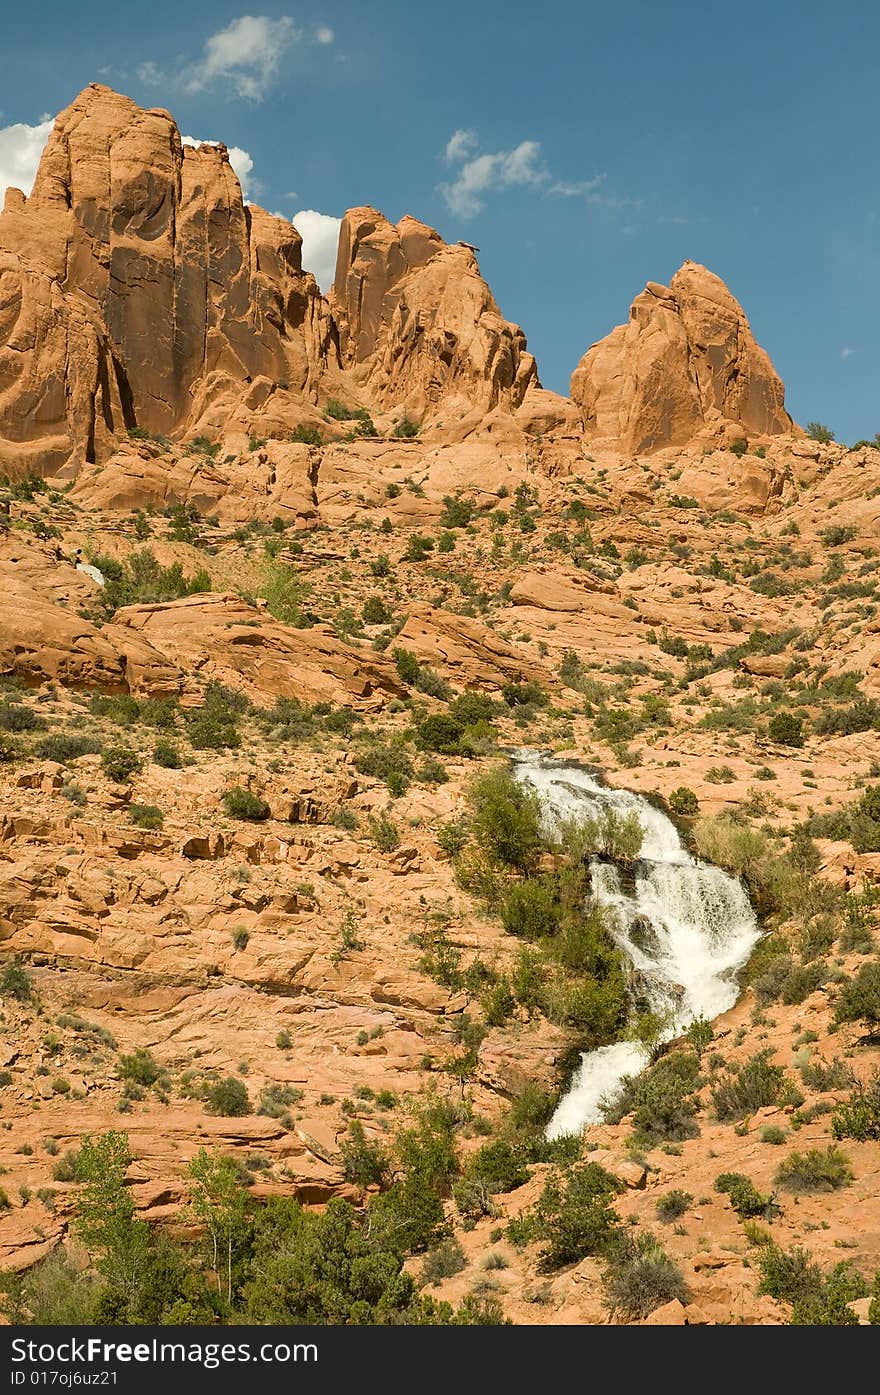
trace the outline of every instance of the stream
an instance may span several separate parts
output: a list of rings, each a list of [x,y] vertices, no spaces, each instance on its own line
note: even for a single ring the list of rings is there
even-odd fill
[[[641,991],[665,1023],[664,1040],[680,1035],[696,1018],[712,1019],[729,1009],[739,996],[735,972],[744,964],[761,933],[749,899],[739,880],[720,869],[695,859],[684,847],[674,823],[642,796],[629,790],[607,788],[586,770],[538,753],[520,751],[514,759],[514,773],[521,782],[534,788],[540,798],[547,832],[562,820],[594,816],[609,807],[624,816],[635,813],[645,834],[633,878],[624,883],[616,866],[595,856],[590,861],[593,895],[600,906],[610,911],[614,938],[637,972]],[[578,1132],[587,1124],[602,1122],[604,1099],[613,1097],[623,1077],[639,1073],[649,1061],[649,1050],[637,1041],[621,1041],[582,1054],[580,1063],[547,1128],[548,1139]]]

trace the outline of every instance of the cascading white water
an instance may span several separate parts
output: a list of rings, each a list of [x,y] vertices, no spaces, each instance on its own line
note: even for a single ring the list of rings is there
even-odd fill
[[[612,912],[614,937],[638,973],[651,1007],[666,1022],[665,1037],[677,1036],[696,1018],[712,1019],[732,1006],[737,996],[735,971],[745,962],[760,933],[754,912],[740,882],[720,869],[698,861],[687,852],[672,821],[635,792],[605,788],[585,770],[535,753],[520,753],[515,760],[516,777],[539,793],[548,828],[568,819],[591,817],[609,808],[624,816],[635,813],[644,832],[632,890],[623,886],[616,867],[595,857],[591,863],[593,893],[598,903]],[[584,1054],[568,1091],[558,1105],[546,1132],[550,1138],[580,1131],[587,1124],[601,1121],[603,1101],[613,1096],[623,1077],[637,1073],[647,1064],[648,1052],[639,1042],[623,1041]]]

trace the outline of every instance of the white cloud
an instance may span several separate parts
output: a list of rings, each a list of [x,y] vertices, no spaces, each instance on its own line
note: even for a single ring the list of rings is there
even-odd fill
[[[294,44],[301,40],[302,34],[290,16],[272,17],[245,15],[233,20],[224,28],[209,36],[205,42],[200,59],[185,64],[177,73],[166,74],[153,60],[144,61],[137,69],[140,80],[150,86],[169,84],[191,93],[222,86],[224,91],[255,102],[261,101],[277,77],[283,55]]]
[[[847,360],[855,354],[856,350],[849,346],[844,346],[840,352],[840,356],[843,360]]]
[[[479,145],[476,134],[473,130],[463,129],[457,129],[447,143],[444,154],[444,159],[447,164],[452,164],[464,159]]]
[[[325,25],[319,25],[314,32],[314,38],[317,43],[324,45],[328,45],[334,43],[335,35],[333,29]]]
[[[464,160],[453,183],[439,186],[448,206],[462,218],[473,217],[484,209],[486,193],[516,186],[538,187],[545,184],[550,174],[541,163],[539,142],[527,139],[511,150],[480,154]],[[476,147],[476,138],[472,132],[457,131],[447,144],[445,159],[459,161]]]
[[[588,180],[573,182],[562,180],[551,185],[548,190],[549,194],[567,198],[572,197],[588,197],[595,194],[607,177],[603,174],[599,174]]]
[[[253,169],[253,159],[247,151],[237,146],[230,146],[228,150],[229,161],[231,166],[238,178],[241,186],[243,198],[247,200],[249,192],[253,190],[253,182],[249,178]],[[194,148],[198,148],[202,145],[215,145],[219,143],[215,141],[202,141],[189,136],[181,136],[182,144]]]
[[[6,189],[10,186],[20,189],[26,194],[30,193],[43,150],[54,125],[54,118],[46,117],[34,126],[18,123],[0,129],[0,207],[5,196]]]
[[[341,219],[309,209],[295,213],[292,221],[302,238],[302,262],[304,269],[313,272],[322,291],[326,292],[332,283],[335,273]]]

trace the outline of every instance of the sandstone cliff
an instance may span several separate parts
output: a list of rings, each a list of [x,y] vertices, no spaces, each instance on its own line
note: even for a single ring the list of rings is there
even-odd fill
[[[373,208],[350,210],[343,219],[331,306],[338,326],[343,361],[376,404],[382,407],[402,406],[420,417],[452,397],[488,412],[500,404],[519,407],[529,386],[538,386],[535,362],[520,328],[503,318],[480,272],[473,250],[467,244],[446,245],[435,230],[407,216],[395,226]]]
[[[333,343],[329,315],[313,277],[301,270],[301,239],[292,225],[244,202],[224,145],[184,148],[173,118],[163,110],[144,110],[108,88],[92,84],[58,117],[29,199],[11,189],[0,223],[0,467],[19,474],[24,464],[41,472],[108,454],[113,436],[133,427],[168,435],[196,422],[220,398],[228,398],[230,409],[246,387],[263,399],[277,386],[313,397]]]
[[[667,287],[651,281],[632,304],[628,324],[619,326],[585,353],[571,379],[572,397],[581,410],[585,429],[589,437],[630,453],[686,444],[698,437],[719,440],[790,433],[794,426],[784,407],[784,387],[765,351],[756,343],[742,308],[719,278],[697,263],[686,262]]]

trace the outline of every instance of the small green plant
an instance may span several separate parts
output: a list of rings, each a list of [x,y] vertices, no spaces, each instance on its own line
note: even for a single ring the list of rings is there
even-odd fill
[[[659,1220],[664,1223],[671,1223],[680,1219],[687,1211],[693,1203],[694,1198],[691,1194],[681,1189],[673,1189],[659,1198],[656,1204],[656,1213]]]
[[[837,1190],[851,1183],[854,1177],[849,1157],[838,1145],[834,1144],[824,1149],[815,1148],[802,1153],[794,1150],[779,1166],[775,1178],[777,1185],[796,1194],[805,1194]]]
[[[222,798],[225,809],[230,816],[244,820],[257,822],[264,821],[270,817],[271,811],[270,807],[266,801],[252,792],[239,786],[235,786],[224,792]]]
[[[153,751],[153,761],[160,767],[170,769],[181,769],[182,761],[179,749],[175,743],[165,738],[161,738],[156,741]]]
[[[245,1116],[253,1112],[246,1085],[240,1079],[231,1076],[207,1084],[204,1088],[203,1095],[208,1112],[212,1114],[227,1117]]]
[[[290,437],[291,442],[305,444],[309,446],[320,447],[323,443],[323,435],[319,428],[313,425],[302,423],[295,427]]]
[[[141,828],[151,830],[158,830],[163,827],[164,817],[162,810],[158,806],[134,803],[129,806],[129,817],[134,825]]]
[[[102,768],[109,779],[117,783],[123,783],[129,780],[131,776],[141,771],[143,766],[140,756],[136,752],[129,748],[121,746],[107,748],[102,754],[101,761]]]
[[[781,745],[796,748],[802,748],[804,744],[803,720],[789,712],[781,712],[774,715],[771,719],[768,726],[768,735],[771,741]]]
[[[668,803],[672,812],[682,817],[694,817],[699,811],[699,802],[695,793],[686,786],[680,786],[668,795]]]

